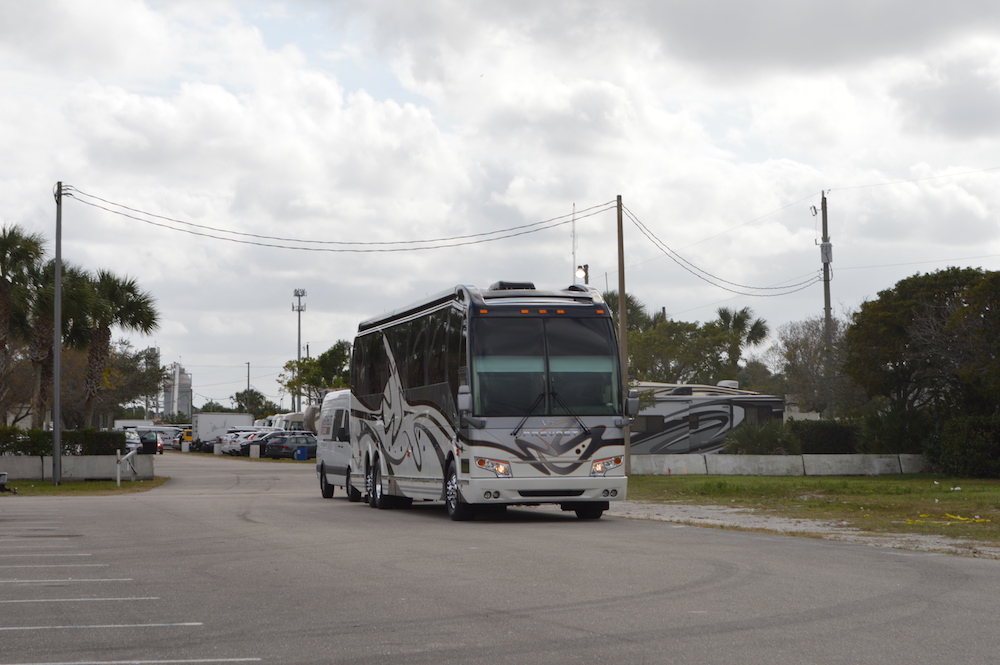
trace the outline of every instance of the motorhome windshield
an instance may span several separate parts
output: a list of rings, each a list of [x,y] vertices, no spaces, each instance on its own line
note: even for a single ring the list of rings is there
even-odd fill
[[[568,415],[606,415],[618,413],[621,409],[620,386],[617,369],[617,351],[610,320],[606,318],[547,318],[526,316],[478,318],[473,321],[472,340],[472,377],[476,416]]]

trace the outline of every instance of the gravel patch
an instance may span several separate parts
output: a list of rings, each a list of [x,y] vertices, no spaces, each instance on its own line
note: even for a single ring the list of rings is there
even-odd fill
[[[954,539],[941,536],[928,536],[912,534],[872,534],[835,522],[787,518],[767,515],[750,509],[711,505],[689,505],[648,503],[632,501],[613,502],[606,515],[624,518],[663,521],[688,525],[815,537],[836,541],[857,543],[893,549],[943,553],[1000,560],[1000,547],[993,544]]]

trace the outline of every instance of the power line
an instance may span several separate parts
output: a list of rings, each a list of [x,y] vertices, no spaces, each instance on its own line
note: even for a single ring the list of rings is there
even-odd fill
[[[680,267],[703,281],[723,290],[739,295],[755,297],[774,297],[788,295],[805,289],[822,280],[817,275],[798,283],[781,286],[759,287],[740,284],[727,280],[711,273],[695,265],[681,256],[662,241],[626,207],[622,207],[626,214],[640,232],[668,257]],[[772,293],[758,293],[753,291],[775,291]]]
[[[256,246],[304,251],[346,253],[375,253],[398,252],[440,249],[486,243],[512,238],[558,227],[573,222],[572,214],[562,215],[546,220],[487,232],[442,238],[384,242],[340,241],[322,241],[250,234],[207,226],[154,214],[119,204],[81,191],[69,186],[70,191],[66,195],[83,204],[123,217],[169,230],[222,241]],[[576,212],[576,218],[593,216],[614,208],[616,202],[612,201]],[[266,240],[303,245],[333,245],[334,247],[299,246],[261,242]],[[191,228],[179,228],[163,222],[185,225]],[[227,234],[240,237],[225,237],[214,234]],[[101,205],[93,201],[101,201],[107,205]],[[257,240],[245,240],[239,238],[254,238]],[[149,218],[164,220],[160,223]],[[402,245],[392,247],[386,245]]]

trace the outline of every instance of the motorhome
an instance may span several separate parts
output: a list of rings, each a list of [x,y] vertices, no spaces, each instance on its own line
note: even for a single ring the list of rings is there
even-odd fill
[[[775,419],[782,420],[784,411],[784,401],[782,397],[739,389],[734,382],[723,382],[719,385],[643,383],[637,385],[640,394],[651,394],[654,403],[640,411],[631,426],[630,453],[636,454],[718,453],[722,450],[727,433],[733,428],[743,423],[762,424]]]

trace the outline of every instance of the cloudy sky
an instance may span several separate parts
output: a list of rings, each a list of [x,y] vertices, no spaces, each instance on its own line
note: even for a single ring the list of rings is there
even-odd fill
[[[532,280],[540,287],[566,287],[577,264],[589,264],[591,285],[617,287],[615,197],[624,200],[626,290],[676,320],[708,321],[719,307],[750,308],[773,327],[823,314],[819,217],[812,212],[827,191],[833,252],[832,301],[839,316],[905,277],[954,265],[1000,270],[1000,4],[993,0],[845,0],[835,3],[806,0],[577,0],[87,0],[0,2],[0,220],[55,238],[55,183],[71,188],[63,209],[63,258],[90,270],[105,268],[136,278],[157,300],[163,323],[153,337],[131,337],[138,347],[159,346],[164,364],[179,362],[194,376],[195,403],[223,401],[246,386],[248,362],[253,386],[288,407],[275,382],[282,365],[297,354],[294,289],[305,289],[301,344],[314,356],[353,334],[359,321],[461,283],[486,286],[499,279]]]

